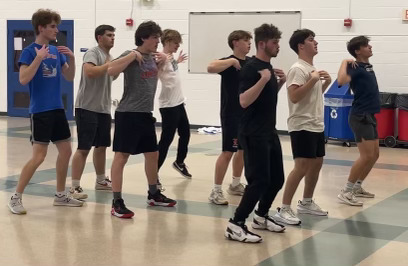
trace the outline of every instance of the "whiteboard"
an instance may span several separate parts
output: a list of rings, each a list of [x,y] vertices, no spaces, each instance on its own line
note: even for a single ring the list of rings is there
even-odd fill
[[[256,51],[254,37],[254,29],[264,23],[273,24],[282,32],[282,37],[280,41],[280,51],[277,57],[271,60],[273,67],[283,69],[286,74],[290,67],[297,59],[297,55],[289,46],[289,40],[293,32],[301,27],[301,15],[300,11],[276,11],[272,12],[190,12],[189,17],[189,73],[207,73],[207,66],[211,61],[231,55],[232,51],[228,44],[227,38],[230,33],[235,30],[245,30],[251,32],[253,36],[251,43],[251,50],[247,56],[255,55]]]

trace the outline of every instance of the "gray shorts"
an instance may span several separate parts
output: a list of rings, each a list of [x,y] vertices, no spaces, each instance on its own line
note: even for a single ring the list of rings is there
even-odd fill
[[[377,121],[374,115],[374,114],[367,113],[361,114],[354,114],[350,113],[349,116],[349,124],[354,134],[356,143],[357,142],[362,142],[362,139],[367,140],[374,140],[378,139],[377,125]]]

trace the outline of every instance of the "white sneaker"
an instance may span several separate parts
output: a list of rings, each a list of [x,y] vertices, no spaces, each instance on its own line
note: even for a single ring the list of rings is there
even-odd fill
[[[262,237],[249,231],[247,227],[244,223],[240,225],[236,223],[231,219],[230,219],[226,230],[224,234],[227,239],[232,240],[248,243],[258,243],[262,242]]]
[[[22,199],[18,197],[14,197],[14,195],[13,195],[10,200],[8,204],[8,206],[9,208],[12,213],[22,215],[20,214],[25,214],[27,213],[25,209],[22,204]]]
[[[320,216],[326,216],[328,215],[328,211],[321,209],[313,200],[309,203],[303,204],[302,201],[298,201],[297,210],[298,213],[304,214],[308,214]]]
[[[228,205],[228,201],[225,198],[222,190],[217,190],[213,189],[208,199],[209,199],[209,201],[217,205]]]
[[[79,207],[83,206],[83,201],[78,200],[66,195],[59,197],[56,195],[55,194],[53,206],[62,206],[75,207]]]
[[[235,195],[242,196],[244,194],[245,190],[245,185],[241,183],[236,186],[232,186],[232,184],[230,184],[227,190],[227,192],[231,195]]]
[[[268,215],[267,215],[264,217],[262,217],[254,213],[254,216],[253,221],[251,225],[254,229],[268,230],[272,232],[282,232],[286,229],[285,228],[284,226],[277,223]]]
[[[82,187],[78,186],[80,187],[73,188],[75,187],[71,187],[69,191],[70,195],[68,195],[75,199],[79,200],[83,200],[89,197],[88,196],[85,192],[84,194]]]
[[[301,223],[301,221],[296,215],[290,207],[288,208],[278,208],[276,213],[273,217],[273,219],[277,222],[282,224],[295,225],[300,225]]]
[[[376,195],[367,191],[361,187],[357,189],[352,188],[354,189],[352,191],[355,197],[372,198],[376,197],[374,196]]]
[[[95,190],[104,190],[111,191],[112,189],[112,183],[110,179],[106,178],[102,181],[96,181],[95,186]]]
[[[343,190],[341,190],[341,193],[337,196],[342,202],[351,206],[363,206],[363,202],[357,200],[352,191],[346,192]]]

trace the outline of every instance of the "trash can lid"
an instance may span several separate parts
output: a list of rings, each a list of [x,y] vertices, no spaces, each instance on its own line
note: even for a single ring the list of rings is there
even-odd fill
[[[354,97],[351,93],[349,84],[344,84],[343,86],[339,86],[339,85],[336,79],[324,95],[325,98],[338,98],[349,99],[353,99]]]

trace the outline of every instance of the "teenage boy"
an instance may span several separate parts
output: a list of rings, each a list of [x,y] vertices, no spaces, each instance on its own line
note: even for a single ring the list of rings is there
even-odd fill
[[[363,202],[359,200],[355,197],[374,198],[375,195],[362,188],[362,183],[370,172],[379,157],[379,143],[375,113],[380,112],[380,102],[379,91],[377,81],[373,68],[368,59],[373,55],[372,51],[372,47],[369,43],[370,39],[365,36],[359,36],[351,39],[347,45],[347,50],[355,59],[349,59],[343,60],[338,73],[338,82],[340,86],[349,83],[354,94],[354,98],[351,110],[349,116],[349,124],[354,134],[360,156],[354,163],[351,169],[348,180],[344,188],[338,196],[342,202],[352,206],[362,206]]]
[[[170,207],[176,205],[176,201],[170,199],[163,195],[157,187],[158,177],[158,149],[155,128],[155,119],[152,114],[153,108],[154,98],[157,86],[158,76],[158,67],[162,66],[166,59],[166,55],[157,53],[157,49],[162,33],[160,26],[152,21],[147,21],[140,24],[135,33],[135,39],[136,49],[125,51],[120,57],[109,64],[108,75],[115,76],[123,72],[124,74],[124,91],[123,96],[115,112],[115,128],[113,145],[114,157],[112,164],[111,171],[113,197],[111,214],[120,218],[129,218],[133,217],[134,213],[126,208],[122,195],[123,171],[130,155],[143,153],[145,158],[145,171],[149,187],[148,192],[147,203],[152,206],[163,206]]]
[[[295,30],[289,41],[290,48],[299,56],[297,62],[293,64],[288,73],[286,85],[288,93],[289,116],[288,121],[288,130],[290,134],[292,151],[295,164],[294,168],[287,178],[283,195],[282,206],[274,216],[275,221],[287,224],[297,225],[301,223],[300,219],[296,215],[291,208],[291,202],[301,180],[304,178],[305,184],[303,195],[303,200],[299,201],[297,207],[298,213],[325,216],[329,213],[321,208],[313,201],[313,195],[318,179],[323,162],[323,158],[325,154],[324,128],[323,109],[323,93],[331,83],[330,75],[324,70],[317,70],[313,64],[313,59],[317,55],[318,51],[317,47],[318,43],[315,39],[315,33],[308,29]]]
[[[162,120],[162,131],[159,143],[159,150],[158,169],[160,169],[166,158],[170,146],[177,130],[179,137],[176,160],[173,163],[173,168],[186,178],[191,178],[192,176],[189,172],[184,162],[187,155],[190,136],[190,126],[185,107],[185,99],[181,87],[181,82],[178,68],[178,64],[183,62],[187,59],[187,55],[181,52],[176,60],[172,54],[176,53],[182,42],[181,34],[177,30],[165,29],[161,39],[163,46],[163,53],[167,55],[167,59],[163,66],[159,71],[159,78],[162,84],[159,99],[159,103]]]
[[[78,143],[78,147],[73,157],[72,164],[72,185],[70,191],[71,195],[77,199],[85,199],[89,196],[83,192],[80,182],[88,155],[92,146],[94,147],[93,156],[93,162],[96,174],[95,190],[111,190],[111,181],[105,176],[106,154],[106,148],[111,145],[111,91],[112,77],[107,74],[108,65],[112,58],[109,52],[114,45],[115,33],[115,28],[109,25],[100,25],[95,30],[95,38],[98,45],[90,49],[84,54],[80,84],[75,106],[75,116],[77,127]]]
[[[254,214],[252,225],[254,229],[268,230],[272,232],[282,232],[286,229],[274,221],[268,214],[273,201],[284,182],[284,173],[281,147],[279,138],[275,127],[276,123],[276,109],[278,92],[287,79],[282,70],[274,69],[270,63],[271,57],[276,57],[279,51],[279,41],[282,33],[273,24],[264,24],[255,29],[256,56],[250,59],[242,69],[239,88],[239,94],[240,103],[244,110],[241,121],[239,140],[244,152],[245,175],[248,183],[243,196],[233,218],[229,222],[224,235],[229,239],[244,242],[258,243],[263,240],[260,236],[249,231],[245,225],[245,221],[258,203],[258,207]]]
[[[252,34],[242,30],[236,30],[229,34],[228,39],[228,44],[234,53],[227,57],[211,62],[207,69],[209,73],[217,73],[221,75],[221,110],[220,114],[221,118],[222,136],[222,152],[217,159],[215,167],[214,186],[209,197],[209,201],[218,205],[227,205],[228,201],[224,196],[222,188],[222,184],[229,164],[232,158],[232,182],[229,186],[227,191],[229,194],[242,196],[244,192],[245,187],[240,181],[244,165],[243,158],[243,152],[238,140],[238,133],[239,121],[242,115],[243,110],[239,103],[239,95],[238,91],[239,83],[239,76],[241,68],[245,65],[249,57],[245,56],[250,52]]]
[[[60,79],[62,74],[67,81],[73,81],[75,74],[75,58],[73,53],[68,47],[62,46],[55,47],[48,43],[55,40],[58,32],[57,26],[61,21],[61,17],[57,12],[47,9],[40,9],[32,15],[32,23],[36,36],[35,42],[24,49],[19,60],[20,71],[19,80],[22,85],[29,84],[30,98],[30,104],[29,108],[31,127],[31,140],[33,151],[31,159],[23,167],[16,189],[8,204],[8,206],[13,214],[27,214],[22,204],[22,194],[37,169],[45,159],[50,141],[56,145],[58,152],[56,164],[57,188],[54,200],[54,206],[69,206],[78,207],[84,204],[66,194],[65,187],[68,166],[71,154],[70,131],[62,101]]]

